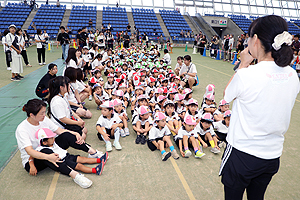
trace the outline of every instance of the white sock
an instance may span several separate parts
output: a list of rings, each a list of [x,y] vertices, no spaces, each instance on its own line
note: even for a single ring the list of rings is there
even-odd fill
[[[120,134],[120,130],[121,129],[117,128],[114,133],[115,141],[115,142],[119,142]]]

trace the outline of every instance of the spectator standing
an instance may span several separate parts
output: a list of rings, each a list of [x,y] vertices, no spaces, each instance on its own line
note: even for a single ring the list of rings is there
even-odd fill
[[[295,35],[294,38],[294,40],[291,46],[293,51],[298,53],[300,48],[299,35]]]
[[[28,60],[27,51],[25,47],[25,41],[23,36],[22,31],[21,29],[17,29],[16,33],[16,37],[18,44],[20,48],[21,54],[23,58],[24,62],[25,63],[27,67],[32,67],[32,65],[30,65]]]
[[[161,45],[161,49],[165,48],[164,47],[164,39],[162,35],[162,33],[159,38],[159,44]]]
[[[45,65],[46,65],[45,58],[45,51],[46,41],[42,34],[42,30],[41,29],[37,29],[37,34],[35,36],[35,41],[37,45],[38,61],[40,66],[44,64]]]
[[[131,32],[131,28],[130,23],[128,23],[127,28],[127,32]]]
[[[3,33],[2,41],[4,52],[6,56],[6,60],[7,70],[9,70],[10,72],[11,68],[10,66],[11,60],[11,51],[8,46],[6,38],[6,35],[10,32],[7,28]]]
[[[126,30],[124,37],[123,36],[124,40],[124,48],[129,48],[130,38],[127,31]]]
[[[61,34],[60,32],[57,38],[57,40],[60,44],[62,48],[63,58],[65,61],[68,56],[69,45],[70,39],[69,34],[65,31],[65,27],[63,26],[61,26],[60,28]],[[57,44],[57,49],[58,47],[58,42]]]

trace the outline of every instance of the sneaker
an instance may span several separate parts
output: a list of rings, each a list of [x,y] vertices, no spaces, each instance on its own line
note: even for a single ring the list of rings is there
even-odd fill
[[[79,173],[79,175],[78,173],[74,179],[73,179],[75,183],[76,183],[83,188],[88,188],[92,185],[92,181],[85,177],[84,176],[84,175]]]
[[[43,65],[46,65],[46,62],[44,62]]]
[[[10,71],[12,70],[11,67],[7,67],[7,70]]]
[[[176,150],[174,149],[171,153],[172,157],[176,160],[179,159],[179,156]]]
[[[103,153],[103,155],[100,159],[101,163],[105,163],[103,164],[105,165],[109,157],[107,152],[106,151],[104,155]]]
[[[113,144],[113,145],[116,149],[117,150],[122,150],[122,145],[121,147],[120,143],[115,141]]]
[[[201,158],[206,155],[206,154],[200,151],[197,151],[196,155],[195,153],[195,158]]]
[[[96,150],[96,153],[94,154],[90,154],[89,153],[88,158],[100,158],[105,154],[103,152]]]
[[[135,141],[136,144],[139,144],[141,141],[141,135],[137,135],[137,137]]]
[[[32,67],[32,65],[28,64],[29,65],[25,65],[28,67]]]
[[[162,154],[162,161],[166,161],[171,155],[171,153],[170,152],[166,152]]]
[[[126,137],[126,135],[124,131],[124,129],[120,129],[120,133],[121,137]]]
[[[11,78],[11,81],[19,81],[21,80],[16,77],[13,78]]]
[[[146,136],[145,135],[141,135],[141,143],[143,146],[146,142]]]
[[[224,149],[226,147],[226,143],[223,141],[218,141],[218,147],[221,148],[223,147]]]
[[[185,153],[185,158],[189,158],[192,154],[190,150],[187,150],[183,153]]]
[[[124,129],[126,136],[129,136],[130,134],[129,129],[127,128]]]
[[[112,151],[112,147],[111,142],[107,142],[106,145],[106,151],[108,152]]]
[[[40,63],[38,64],[41,66],[44,64]]]
[[[95,167],[96,171],[97,176],[98,175],[101,175],[104,167],[104,163],[102,162],[97,166]]]
[[[211,152],[217,154],[221,152],[218,148],[217,150],[217,147],[215,147],[211,149]]]
[[[24,77],[19,74],[17,75],[16,75],[19,79],[23,79]]]
[[[92,95],[89,96],[89,101],[92,101]]]

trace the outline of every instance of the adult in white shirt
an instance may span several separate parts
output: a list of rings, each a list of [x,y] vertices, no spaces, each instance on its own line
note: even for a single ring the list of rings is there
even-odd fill
[[[10,53],[11,53],[9,49],[8,45],[6,41],[6,36],[9,32],[9,31],[7,28],[3,33],[2,41],[3,47],[4,52],[6,56],[6,60],[7,70],[11,71],[9,70],[11,70],[10,63],[11,62],[9,56],[10,58]]]
[[[20,46],[21,54],[25,63],[27,67],[32,67],[32,65],[30,65],[28,60],[27,51],[25,47],[25,39],[24,39],[22,30],[19,27],[16,32],[16,36],[18,40],[18,45]]]
[[[228,102],[234,101],[228,134],[227,138],[228,144],[223,156],[220,171],[225,192],[225,199],[242,199],[246,188],[248,199],[264,199],[264,194],[268,185],[271,180],[273,175],[276,174],[279,168],[279,159],[282,154],[284,138],[284,136],[289,126],[292,109],[299,90],[299,80],[295,71],[289,65],[293,55],[293,52],[290,46],[292,42],[292,37],[288,32],[288,26],[285,20],[278,16],[271,15],[256,19],[249,27],[249,34],[248,47],[241,54],[241,62],[237,72],[233,76],[226,87],[224,99]],[[259,62],[255,65],[250,65],[254,58]]]
[[[231,34],[230,36],[229,43],[229,51],[228,49],[229,53],[229,59],[231,62],[232,59],[231,52],[234,46],[234,35]]]
[[[71,146],[71,147],[90,153],[89,157],[100,158],[102,155],[102,153],[95,150],[86,144],[82,138],[78,133],[61,128],[54,124],[50,119],[46,117],[46,109],[47,105],[42,100],[36,99],[31,99],[24,105],[23,109],[27,114],[27,118],[19,124],[16,130],[15,134],[17,141],[18,147],[21,154],[22,164],[26,171],[31,175],[35,176],[40,171],[48,167],[56,171],[63,171],[62,167],[60,164],[60,159],[58,155],[48,151],[40,152],[35,150],[40,144],[38,140],[36,139],[35,134],[39,129],[43,128],[47,128],[57,134],[55,141],[61,148],[66,149]],[[74,170],[70,170],[68,175],[74,179],[78,173]]]
[[[40,66],[41,65],[46,65],[45,58],[45,52],[46,40],[43,35],[41,29],[37,29],[37,34],[35,36],[35,41],[37,45],[38,61]]]
[[[87,129],[84,127],[85,123],[77,114],[73,112],[67,99],[66,95],[70,89],[70,86],[68,82],[67,77],[59,76],[49,82],[49,93],[50,93],[48,101],[49,103],[49,109],[48,113],[51,120],[56,125],[61,128],[65,128],[66,127],[71,129],[71,127],[67,125],[73,125],[73,126],[74,130],[81,129],[77,131],[81,134],[82,138],[85,139],[87,133]]]
[[[165,63],[169,66],[171,66],[171,57],[167,49],[164,49],[164,55],[163,59]]]
[[[81,68],[83,60],[82,58],[79,58],[81,54],[80,50],[78,49],[70,48],[68,52],[68,56],[66,60],[66,67],[64,69],[62,74],[64,74],[64,73],[66,69],[66,68],[71,67],[76,68],[74,69]]]
[[[97,38],[98,42],[97,40],[98,44],[98,45],[100,49],[104,49],[105,45],[105,37],[102,31],[99,36]]]
[[[197,72],[196,67],[191,61],[191,56],[189,55],[185,55],[184,58],[184,64],[181,68],[179,72],[179,76],[183,79],[182,80],[180,83],[182,87],[189,87],[191,90],[193,85],[194,87],[197,83]]]

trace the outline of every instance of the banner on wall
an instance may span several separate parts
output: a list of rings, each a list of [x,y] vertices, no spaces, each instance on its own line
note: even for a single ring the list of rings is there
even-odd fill
[[[207,16],[203,16],[203,17],[207,23],[211,25],[213,27],[227,27],[228,19],[225,17],[217,17]]]

